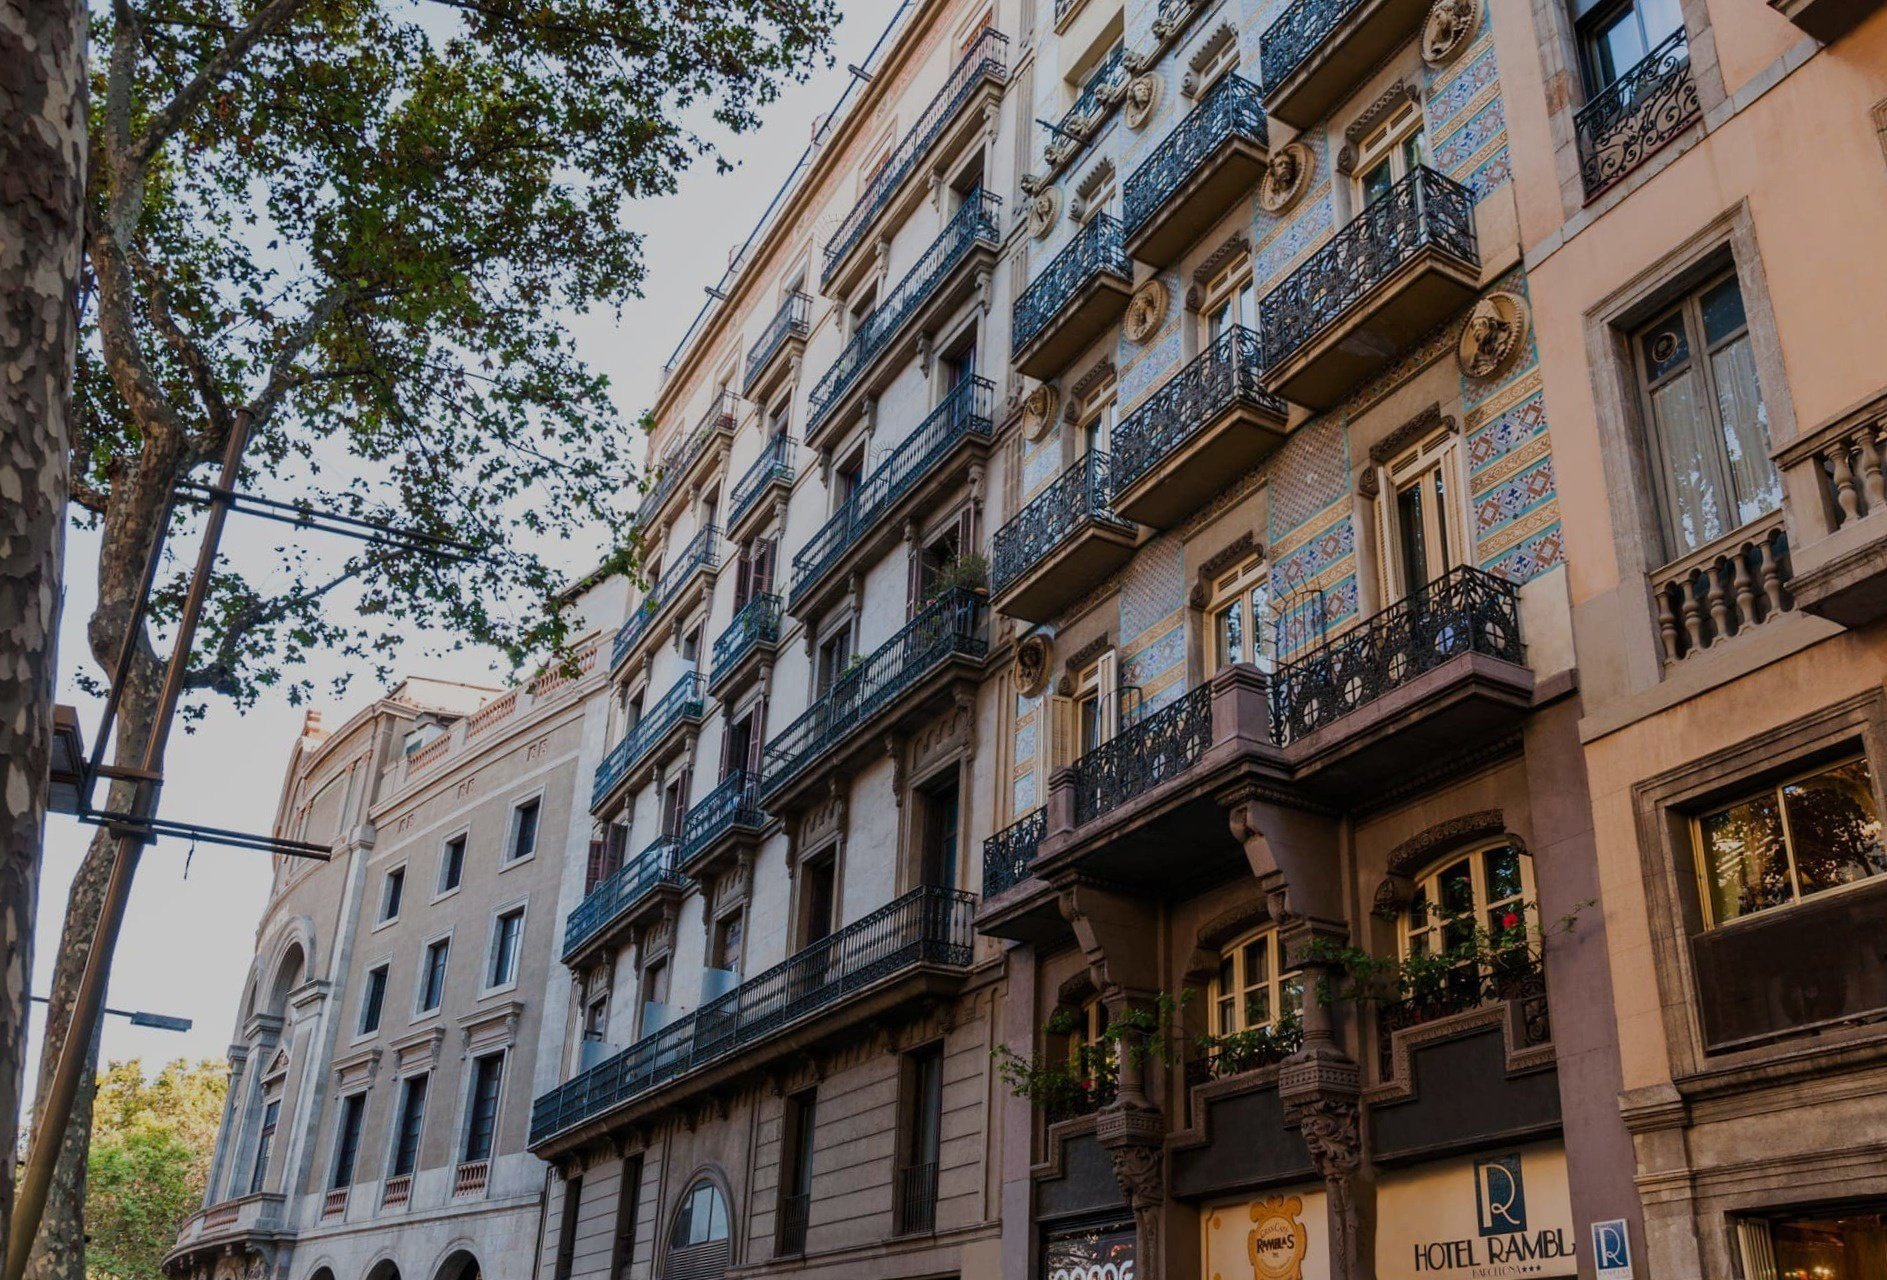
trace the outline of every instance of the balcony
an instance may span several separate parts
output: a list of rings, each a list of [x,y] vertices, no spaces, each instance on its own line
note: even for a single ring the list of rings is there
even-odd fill
[[[714,643],[708,689],[716,696],[757,665],[758,660],[772,655],[777,649],[781,631],[782,601],[777,594],[759,594],[749,600],[737,613]]]
[[[730,441],[736,425],[739,400],[732,392],[725,391],[716,396],[693,433],[667,454],[657,469],[656,483],[638,506],[636,521],[639,528],[649,530],[659,524],[670,499],[683,492],[698,463],[717,446],[724,446]]]
[[[839,570],[873,555],[881,546],[902,536],[902,519],[959,482],[971,462],[985,457],[993,434],[991,412],[995,386],[986,378],[973,378],[960,383],[928,417],[884,459],[794,557],[788,600],[789,612],[802,617],[819,610],[826,596],[843,584]]]
[[[1123,190],[1125,247],[1130,257],[1156,268],[1168,267],[1239,202],[1248,200],[1268,161],[1268,134],[1259,88],[1239,76],[1228,74],[1221,77],[1173,131],[1127,179]]]
[[[796,365],[802,353],[809,330],[810,297],[802,291],[796,290],[788,294],[766,329],[750,350],[744,369],[743,394],[748,400],[758,403],[766,401]]]
[[[1782,510],[1778,509],[1650,574],[1650,583],[1666,666],[1707,652],[1796,608],[1794,568]],[[1811,591],[1831,580],[1823,573],[1811,579]]]
[[[695,536],[672,561],[668,567],[650,587],[644,598],[617,632],[612,646],[612,671],[619,671],[630,659],[644,640],[656,634],[658,622],[670,613],[678,602],[688,596],[699,579],[711,586],[718,564],[719,529],[710,526]]]
[[[1341,100],[1364,81],[1382,61],[1416,34],[1431,7],[1428,0],[1296,0],[1260,36],[1260,65],[1265,107],[1270,116],[1302,131],[1316,124]]]
[[[1824,44],[1832,42],[1849,33],[1865,18],[1881,8],[1882,0],[1769,0],[1770,7]]]
[[[1084,150],[1087,144],[1095,138],[1116,107],[1124,101],[1130,78],[1125,67],[1125,47],[1117,44],[1089,74],[1075,100],[1057,123],[1044,149],[1044,184],[1052,182],[1054,176]]]
[[[743,769],[730,774],[684,816],[676,864],[692,879],[707,883],[743,852],[751,853],[761,831],[770,820],[759,804],[759,776]]]
[[[1263,355],[1257,334],[1238,326],[1225,333],[1113,429],[1114,510],[1124,518],[1157,528],[1168,528],[1200,509],[1208,500],[1273,453],[1285,440],[1289,407],[1261,386]]]
[[[1438,989],[1377,1005],[1378,1077],[1385,1082],[1396,1078],[1397,1034],[1473,1011],[1510,1004],[1518,1007],[1520,1035],[1514,1039],[1517,1050],[1550,1045],[1552,1039],[1544,968],[1525,946],[1516,948],[1514,954],[1497,958],[1493,966],[1483,972],[1470,963],[1444,980]]]
[[[870,234],[876,227],[894,225],[930,193],[925,183],[911,180],[927,171],[927,158],[948,156],[962,149],[986,125],[979,104],[996,102],[1007,79],[1008,38],[993,28],[985,28],[954,68],[948,80],[893,151],[880,164],[855,205],[825,245],[820,288],[831,297],[848,292],[876,256],[861,251],[874,242]]]
[[[984,601],[974,592],[958,589],[944,592],[923,608],[903,629],[868,657],[854,662],[808,710],[771,739],[765,750],[761,794],[775,814],[830,770],[845,768],[855,754],[881,754],[880,734],[926,718],[956,682],[978,680],[988,650]]]
[[[1125,252],[1121,224],[1109,215],[1098,215],[1091,219],[1014,302],[1012,328],[1012,361],[1020,373],[1046,381],[1058,374],[1072,359],[1102,336],[1123,313],[1132,294],[1132,269]]]
[[[1066,935],[1069,927],[1060,912],[1056,894],[1034,876],[1033,868],[1047,831],[1047,810],[1040,807],[983,842],[982,902],[977,919],[978,931],[1044,946]]]
[[[1797,608],[1854,629],[1865,626],[1887,615],[1887,479],[1883,479],[1883,430],[1887,428],[1887,398],[1880,398],[1811,432],[1775,453],[1775,461],[1783,477],[1801,546],[1793,550],[1793,572],[1775,585],[1787,587]],[[1759,558],[1750,583],[1767,597],[1771,584]]]
[[[631,788],[642,776],[644,767],[664,755],[664,749],[682,728],[699,726],[704,713],[704,683],[698,670],[683,675],[652,708],[645,711],[621,741],[604,757],[595,774],[591,805],[592,813],[606,809],[623,790]]]
[[[689,880],[678,870],[680,840],[674,835],[660,837],[614,873],[599,883],[567,916],[561,962],[573,968],[582,967],[597,952],[621,940],[639,924],[680,897]]]
[[[895,1179],[895,1234],[902,1236],[931,1234],[934,1230],[938,1193],[938,1163],[932,1161],[905,1165],[897,1169]]]
[[[172,1276],[194,1276],[216,1265],[218,1258],[252,1256],[267,1258],[293,1241],[294,1233],[284,1218],[285,1197],[276,1193],[261,1193],[223,1201],[200,1211],[186,1219],[179,1230],[176,1243],[162,1263],[165,1273]]]
[[[1644,58],[1580,108],[1575,117],[1583,186],[1588,201],[1604,192],[1702,115],[1691,73],[1686,32],[1681,26]]]
[[[1091,450],[1033,499],[994,535],[992,547],[991,584],[994,608],[1007,615],[1039,623],[1054,619],[1070,602],[1080,598],[1131,558],[1138,535],[1133,524],[1120,518],[1111,507],[1110,458],[1105,452]]]
[[[540,1157],[567,1151],[674,1101],[681,1086],[692,1092],[724,1084],[852,1026],[912,1004],[926,995],[948,994],[960,988],[972,959],[971,896],[958,892],[924,886],[897,899],[675,1021],[537,1099],[531,1115],[530,1146]]]
[[[883,300],[859,324],[845,348],[810,393],[806,442],[815,449],[829,445],[866,399],[884,390],[917,352],[918,337],[944,321],[976,292],[977,278],[992,269],[1000,244],[1000,198],[980,190],[972,192],[922,257]]]
[[[1039,808],[984,841],[982,891],[985,899],[997,897],[1029,877],[1032,865],[1046,830],[1046,810]]]
[[[796,442],[787,436],[779,435],[770,439],[754,462],[735,484],[729,499],[728,533],[731,539],[739,542],[765,510],[764,500],[770,493],[783,497],[789,494],[796,475],[794,461]]]
[[[1260,330],[1266,337],[1267,385],[1285,399],[1320,411],[1331,408],[1360,383],[1451,316],[1476,295],[1480,273],[1472,191],[1430,169],[1420,166],[1381,196],[1314,253],[1261,301]]]

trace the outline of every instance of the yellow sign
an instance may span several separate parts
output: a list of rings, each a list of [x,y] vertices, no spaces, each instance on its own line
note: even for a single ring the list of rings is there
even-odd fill
[[[1247,1236],[1247,1251],[1253,1270],[1254,1280],[1302,1280],[1302,1264],[1307,1248],[1306,1234],[1299,1218],[1303,1210],[1302,1197],[1290,1196],[1272,1198],[1251,1204],[1249,1211],[1252,1227]]]
[[[1496,1149],[1478,1155],[1436,1162],[1383,1174],[1377,1188],[1376,1274],[1379,1280],[1544,1280],[1577,1275],[1577,1252],[1564,1151],[1557,1143],[1536,1143]]]
[[[1322,1280],[1329,1275],[1329,1249],[1325,1194],[1320,1184],[1293,1186],[1256,1199],[1215,1206],[1202,1213],[1202,1280]]]

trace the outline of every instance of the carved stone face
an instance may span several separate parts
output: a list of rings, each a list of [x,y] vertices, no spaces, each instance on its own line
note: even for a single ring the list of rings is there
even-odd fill
[[[1269,213],[1282,213],[1295,203],[1309,183],[1312,154],[1302,142],[1293,142],[1272,153],[1259,190],[1260,205]]]
[[[1478,300],[1465,323],[1457,352],[1459,366],[1468,376],[1483,379],[1493,377],[1507,368],[1525,341],[1528,328],[1528,319],[1523,298],[1510,293],[1498,292]]]
[[[1479,0],[1436,0],[1425,21],[1422,43],[1423,57],[1432,65],[1441,65],[1453,59],[1472,36],[1479,20]]]

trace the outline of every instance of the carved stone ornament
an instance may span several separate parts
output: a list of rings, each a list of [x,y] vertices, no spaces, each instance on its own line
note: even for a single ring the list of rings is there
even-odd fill
[[[1123,333],[1129,341],[1137,344],[1145,342],[1157,332],[1167,316],[1171,292],[1162,280],[1154,278],[1148,280],[1132,297],[1123,320]]]
[[[1457,352],[1459,368],[1469,377],[1483,380],[1495,377],[1508,370],[1527,342],[1530,320],[1526,301],[1517,294],[1502,291],[1486,295],[1474,305],[1464,326]]]
[[[1153,116],[1161,101],[1164,84],[1162,78],[1153,72],[1134,76],[1128,86],[1123,113],[1123,118],[1130,129],[1137,131],[1143,129]]]
[[[1481,15],[1480,0],[1435,0],[1425,20],[1421,43],[1423,59],[1431,66],[1443,66],[1453,61],[1470,43],[1479,27]]]
[[[1294,141],[1272,153],[1269,163],[1259,185],[1259,204],[1266,213],[1284,214],[1300,200],[1310,184],[1315,157],[1308,145]]]
[[[1017,692],[1026,697],[1036,697],[1046,690],[1052,672],[1053,654],[1051,644],[1047,636],[1038,633],[1026,636],[1016,644],[1014,655],[1014,676]]]
[[[1044,384],[1037,387],[1024,399],[1022,407],[1024,432],[1031,441],[1040,440],[1055,419],[1059,403],[1059,393],[1053,385]]]
[[[1061,195],[1058,187],[1048,187],[1037,192],[1029,203],[1027,211],[1027,224],[1031,236],[1038,240],[1045,238],[1053,229],[1059,218],[1061,203]]]

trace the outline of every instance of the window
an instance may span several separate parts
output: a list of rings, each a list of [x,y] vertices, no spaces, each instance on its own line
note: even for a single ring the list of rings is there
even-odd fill
[[[1660,510],[1670,558],[1674,560],[1776,509],[1782,504],[1780,482],[1770,458],[1766,415],[1740,289],[1733,274],[1713,280],[1634,335],[1632,345],[1652,439],[1651,450],[1658,473]]]
[[[343,1098],[338,1128],[334,1159],[329,1185],[330,1189],[339,1190],[351,1186],[354,1178],[366,1098],[365,1093],[352,1093]]]
[[[381,1024],[389,971],[389,965],[383,964],[367,971],[363,993],[362,1006],[358,1029],[359,1034],[366,1035],[377,1031]]]
[[[724,1198],[712,1183],[700,1180],[687,1192],[677,1212],[670,1243],[671,1249],[683,1249],[725,1241],[729,1238],[728,1215]]]
[[[723,780],[737,773],[744,772],[757,773],[761,740],[759,728],[759,709],[757,705],[730,721],[723,743],[721,775]]]
[[[662,791],[661,831],[666,835],[679,835],[686,817],[688,777],[684,771],[681,775],[667,782]]]
[[[400,913],[403,897],[405,870],[404,866],[388,870],[384,878],[379,923],[386,923],[397,919]]]
[[[1530,859],[1512,845],[1500,844],[1457,857],[1438,866],[1417,881],[1403,922],[1402,953],[1403,957],[1440,956],[1476,949],[1477,934],[1499,938],[1525,926],[1531,914],[1532,885]],[[1483,975],[1476,960],[1468,959],[1452,970],[1445,984],[1448,993],[1470,998],[1479,992]]]
[[[1077,679],[1074,697],[1074,730],[1075,756],[1086,755],[1113,738],[1119,729],[1119,697],[1116,655],[1110,651],[1082,671]]]
[[[920,793],[922,823],[919,874],[921,884],[948,890],[956,887],[960,839],[960,782],[953,769],[949,774]]]
[[[903,1074],[903,1162],[895,1189],[897,1201],[897,1230],[900,1235],[934,1230],[941,1129],[943,1058],[941,1046],[933,1046],[906,1055]]]
[[[1238,663],[1250,663],[1267,672],[1274,670],[1276,655],[1276,627],[1270,598],[1268,566],[1257,556],[1214,581],[1208,607],[1210,641],[1207,665],[1208,674]]]
[[[851,642],[851,630],[849,622],[820,642],[817,659],[815,696],[825,696],[849,668],[852,653]]]
[[[436,1011],[442,1003],[450,946],[450,939],[441,939],[431,943],[426,947],[423,958],[417,1011],[422,1014]]]
[[[1735,1221],[1743,1277],[1773,1277],[1777,1280],[1852,1280],[1887,1275],[1887,1205],[1877,1202],[1870,1204],[1847,1204],[1793,1213],[1773,1220],[1745,1219]]]
[[[609,1273],[610,1280],[626,1280],[633,1258],[636,1239],[639,1195],[643,1169],[643,1159],[640,1154],[625,1160],[620,1178],[611,1267]]]
[[[638,1035],[645,1036],[659,1030],[665,1017],[668,992],[668,969],[665,961],[659,960],[646,966],[643,971],[641,984],[642,1004]]]
[[[801,947],[808,947],[830,935],[833,930],[836,907],[836,867],[831,855],[807,863],[804,869],[805,880],[802,892]]]
[[[583,1179],[580,1175],[574,1175],[565,1180],[560,1218],[560,1229],[554,1269],[555,1280],[569,1280],[573,1273],[577,1230],[579,1225]]]
[[[1664,39],[1683,27],[1680,0],[1622,0],[1618,3],[1588,3],[1578,6],[1585,10],[1578,19],[1578,35],[1588,95],[1596,95],[1644,59]]]
[[[701,629],[697,626],[686,631],[682,636],[679,653],[681,660],[692,667],[698,665],[701,645]]]
[[[1067,1056],[1076,1076],[1098,1095],[1098,1086],[1113,1079],[1111,1043],[1105,1036],[1110,1020],[1108,1008],[1099,996],[1092,996],[1070,1016],[1067,1033]]]
[[[535,798],[516,807],[513,814],[512,835],[507,861],[514,862],[531,856],[536,850],[541,802]]]
[[[712,967],[736,974],[740,973],[744,932],[744,913],[737,911],[717,921],[715,926],[711,960]]]
[[[1715,926],[1887,873],[1887,862],[1869,767],[1864,759],[1854,758],[1768,787],[1700,817],[1694,822],[1697,860],[1708,925]]]
[[[1201,327],[1200,336],[1202,349],[1208,348],[1234,327],[1254,328],[1256,315],[1250,258],[1242,253],[1207,283],[1202,304],[1199,310]]]
[[[1193,96],[1195,100],[1202,99],[1209,88],[1239,65],[1239,49],[1237,39],[1229,35],[1208,49],[1202,52],[1203,56],[1193,69],[1195,73]]]
[[[1116,403],[1113,383],[1109,382],[1105,387],[1086,398],[1081,405],[1077,443],[1078,453],[1083,457],[1091,453],[1106,453],[1111,446],[1111,435]]]
[[[492,1154],[503,1072],[503,1053],[495,1053],[475,1058],[463,1146],[463,1162],[467,1163],[488,1160]]]
[[[1222,1036],[1273,1027],[1281,1017],[1295,1017],[1302,1006],[1301,979],[1281,974],[1281,951],[1275,929],[1267,928],[1236,941],[1222,950],[1218,971],[1210,986],[1213,1033]]]
[[[406,1077],[402,1082],[390,1175],[395,1177],[408,1176],[416,1170],[429,1083],[429,1074]]]
[[[1087,184],[1091,189],[1079,193],[1077,221],[1085,225],[1100,217],[1112,214],[1117,192],[1117,176],[1111,163],[1107,163],[1100,171],[1088,180]]]
[[[1408,103],[1396,111],[1391,118],[1375,128],[1359,142],[1355,170],[1358,208],[1366,209],[1387,193],[1395,184],[1426,161],[1425,143],[1421,106],[1417,103]]]
[[[249,1189],[251,1195],[259,1194],[264,1187],[273,1140],[278,1126],[281,1103],[279,1099],[269,1099],[265,1105]]]
[[[459,888],[462,882],[467,841],[466,835],[461,834],[447,841],[442,852],[438,889],[438,894],[443,895]]]
[[[1377,510],[1382,599],[1387,603],[1414,594],[1466,559],[1465,537],[1467,524],[1458,496],[1456,435],[1445,425],[1383,466]]]
[[[806,1091],[788,1097],[783,1116],[782,1147],[783,1165],[780,1186],[778,1253],[783,1256],[804,1252],[811,1196],[812,1169],[816,1128],[816,1091]]]
[[[525,914],[522,906],[499,915],[494,923],[487,988],[497,988],[516,982],[519,951]]]

